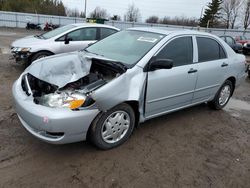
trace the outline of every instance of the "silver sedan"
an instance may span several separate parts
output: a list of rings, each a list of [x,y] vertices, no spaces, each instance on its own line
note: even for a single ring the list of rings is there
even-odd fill
[[[133,28],[112,35],[96,43],[80,52],[67,53],[37,60],[28,67],[13,86],[13,95],[15,100],[17,114],[23,126],[34,136],[44,141],[55,144],[63,144],[81,141],[89,138],[98,147],[102,149],[109,149],[117,146],[125,142],[138,124],[152,118],[178,110],[206,102],[212,108],[217,110],[221,109],[227,104],[235,89],[246,74],[245,56],[235,53],[222,39],[210,34],[192,31],[171,31],[149,28]]]

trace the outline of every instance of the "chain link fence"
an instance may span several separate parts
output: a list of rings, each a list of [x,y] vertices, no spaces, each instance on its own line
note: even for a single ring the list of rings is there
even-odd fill
[[[48,15],[36,14],[22,13],[12,12],[0,11],[0,27],[8,27],[25,28],[27,23],[29,22],[39,24],[45,24],[46,22],[55,24],[56,25],[61,25],[59,26],[75,23],[81,23],[86,22],[86,19],[82,18],[70,17],[58,16]],[[211,33],[219,36],[223,35],[236,36],[245,35],[245,36],[250,38],[250,31],[248,30],[227,29],[205,28],[195,27],[181,26],[171,25],[159,24],[139,23],[135,22],[113,21],[105,21],[105,24],[111,25],[118,28],[123,29],[134,27],[155,27],[163,29],[181,29],[198,30]]]

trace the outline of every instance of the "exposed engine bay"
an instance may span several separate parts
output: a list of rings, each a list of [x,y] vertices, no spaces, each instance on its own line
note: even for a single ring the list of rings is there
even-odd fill
[[[67,107],[73,110],[79,109],[80,108],[89,106],[95,102],[90,96],[91,92],[97,89],[111,81],[113,79],[118,77],[127,70],[114,62],[109,61],[100,59],[92,59],[92,63],[89,72],[89,74],[81,78],[74,82],[69,83],[61,88],[57,86],[41,80],[29,73],[27,74],[27,78],[32,95],[34,98],[34,102],[37,104],[54,108],[58,108],[62,107],[63,108]],[[24,83],[26,79],[22,79],[22,85],[24,92],[25,90]]]

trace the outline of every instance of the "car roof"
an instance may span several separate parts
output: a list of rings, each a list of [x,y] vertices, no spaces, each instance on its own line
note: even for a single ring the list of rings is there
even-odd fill
[[[109,25],[104,24],[90,23],[73,23],[75,24],[70,24],[76,27],[80,27],[78,28],[85,27],[102,27],[109,28],[117,30],[121,30],[117,28]]]
[[[196,31],[197,30],[180,29],[176,29],[164,27],[156,27],[158,28],[154,27],[155,28],[149,27],[136,27],[134,28],[130,28],[127,30],[132,30],[141,31],[150,32],[166,35],[172,34],[181,35],[179,34],[183,35],[187,34],[188,35],[203,35],[210,36],[214,37],[215,35],[210,34],[206,32]]]

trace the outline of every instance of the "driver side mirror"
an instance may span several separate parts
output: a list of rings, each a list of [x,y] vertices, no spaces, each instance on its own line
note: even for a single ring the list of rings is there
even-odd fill
[[[160,69],[171,69],[173,66],[173,60],[169,59],[157,59],[155,60],[150,62],[149,66],[148,71],[154,71]]]
[[[66,36],[64,42],[65,44],[69,44],[70,40],[71,41],[73,40],[70,38],[67,37],[69,36]]]

